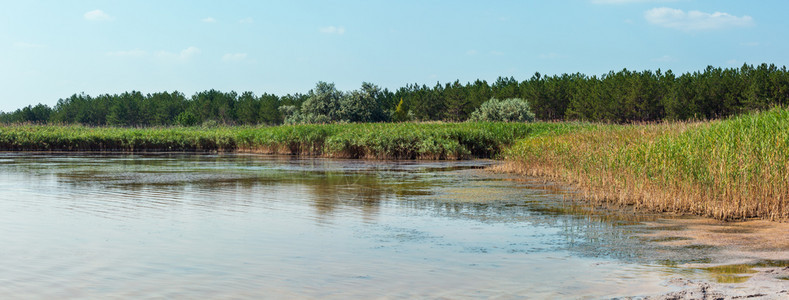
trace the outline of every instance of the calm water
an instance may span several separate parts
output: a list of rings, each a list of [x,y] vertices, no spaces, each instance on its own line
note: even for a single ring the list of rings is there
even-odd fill
[[[565,191],[526,180],[485,172],[488,161],[454,162],[381,162],[240,155],[176,155],[16,154],[0,154],[0,298],[79,298],[136,297],[211,298],[222,297],[253,298],[450,298],[529,297],[591,298],[653,294],[668,290],[662,283],[683,270],[666,266],[665,261],[689,262],[708,259],[710,248],[676,249],[658,246],[639,236],[647,230],[640,222],[657,220],[653,217],[595,210],[565,202]]]

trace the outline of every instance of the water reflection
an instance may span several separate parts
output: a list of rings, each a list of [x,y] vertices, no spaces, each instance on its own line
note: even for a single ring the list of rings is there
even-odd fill
[[[594,257],[610,257],[630,262],[659,263],[670,260],[674,263],[709,261],[715,249],[702,247],[671,247],[640,237],[650,231],[682,228],[645,227],[642,223],[657,221],[659,216],[591,206],[571,200],[573,191],[550,183],[485,172],[480,169],[491,162],[378,162],[350,160],[304,159],[283,156],[146,154],[142,155],[19,155],[7,154],[2,161],[4,171],[17,173],[30,183],[44,178],[55,179],[54,185],[67,190],[56,195],[65,198],[68,210],[92,212],[107,218],[132,217],[147,213],[165,212],[187,206],[206,211],[243,212],[254,207],[272,207],[271,203],[287,201],[306,201],[312,212],[311,219],[320,224],[328,224],[335,217],[358,217],[367,222],[374,222],[386,202],[396,202],[398,207],[419,211],[428,211],[437,216],[492,223],[520,223],[557,229],[562,241],[541,249],[548,251],[566,249]]]
[[[659,217],[590,206],[568,200],[573,192],[551,184],[483,171],[490,161],[446,162],[336,160],[246,155],[124,154],[0,154],[0,286],[0,296],[39,291],[44,287],[64,292],[64,286],[75,287],[76,297],[139,296],[293,297],[373,297],[384,291],[387,297],[449,297],[472,294],[491,297],[529,296],[544,297],[636,295],[659,289],[665,267],[651,265],[669,259],[674,263],[710,257],[718,250],[713,247],[670,246],[643,238],[643,234],[656,229],[643,223],[660,221]]]

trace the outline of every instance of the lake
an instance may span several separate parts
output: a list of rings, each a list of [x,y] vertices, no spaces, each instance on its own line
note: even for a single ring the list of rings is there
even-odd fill
[[[676,275],[703,277],[707,275],[676,265],[711,262],[717,250],[713,247],[672,247],[648,238],[650,232],[669,229],[672,220],[625,210],[596,208],[570,201],[573,192],[563,187],[527,178],[491,173],[484,169],[495,161],[372,161],[229,154],[98,154],[0,153],[0,298],[106,298],[110,297],[235,298],[592,298],[659,294],[671,290],[664,282]]]

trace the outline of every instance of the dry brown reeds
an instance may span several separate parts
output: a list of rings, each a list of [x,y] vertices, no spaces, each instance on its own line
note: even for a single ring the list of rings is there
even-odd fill
[[[523,174],[548,177],[577,185],[591,201],[631,206],[652,211],[690,213],[725,220],[739,220],[755,218],[783,221],[789,220],[789,129],[789,110],[776,108],[766,112],[750,114],[721,121],[686,123],[669,123],[646,125],[599,125],[589,129],[559,135],[527,138],[505,152],[506,163],[498,169]]]

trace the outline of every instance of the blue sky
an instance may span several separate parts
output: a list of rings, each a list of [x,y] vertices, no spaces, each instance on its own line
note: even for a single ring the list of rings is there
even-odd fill
[[[499,76],[512,76],[523,81],[538,71],[544,74],[583,73],[594,76],[613,70],[671,69],[676,73],[700,70],[708,65],[727,67],[766,62],[789,66],[789,17],[789,1],[662,0],[470,1],[150,1],[42,1],[3,1],[0,17],[0,111],[10,111],[31,104],[43,103],[54,107],[58,99],[82,92],[93,95],[136,90],[146,93],[178,90],[190,96],[196,91],[212,89],[282,94],[309,91],[317,81],[334,82],[340,90],[358,89],[364,80],[392,90],[409,83],[432,84],[457,80],[464,83],[478,78],[492,82]]]

